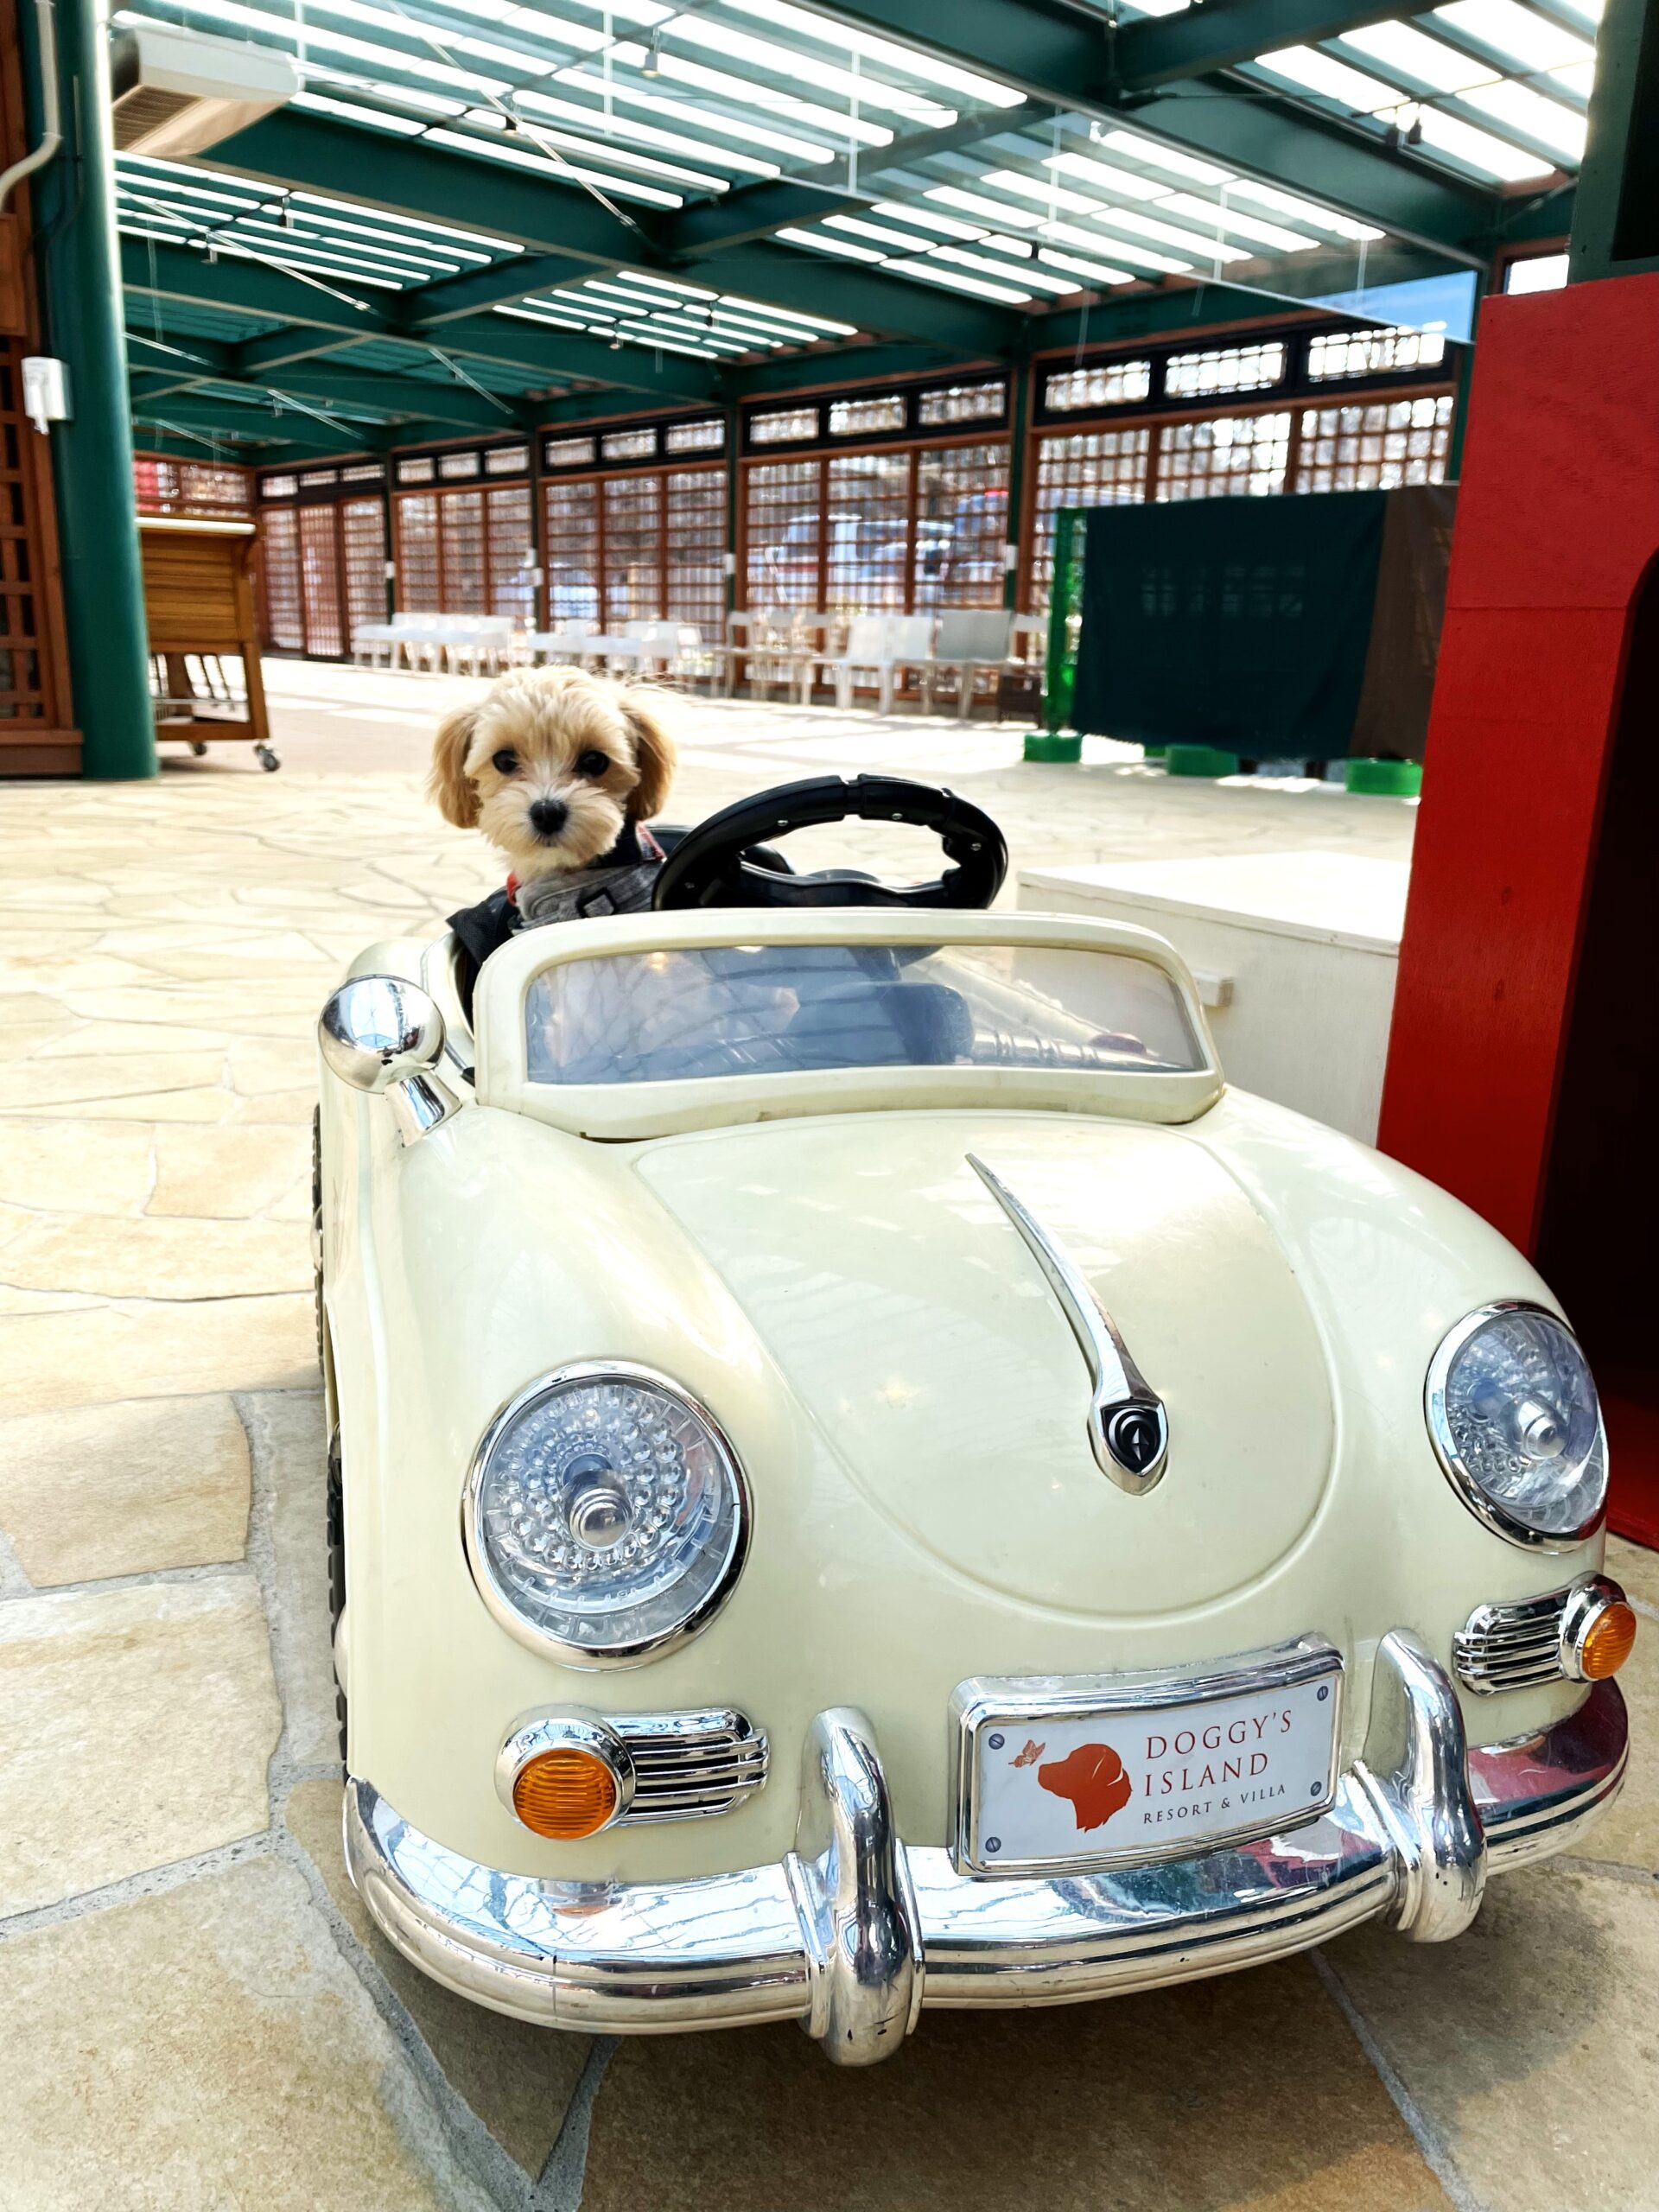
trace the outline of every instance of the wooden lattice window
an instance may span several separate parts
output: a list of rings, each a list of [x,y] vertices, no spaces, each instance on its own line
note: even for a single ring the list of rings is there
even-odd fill
[[[486,493],[486,547],[488,571],[489,611],[498,615],[509,615],[526,629],[535,626],[534,550],[531,487],[526,484],[493,487]]]
[[[725,602],[724,563],[726,509],[726,479],[724,470],[703,468],[674,472],[664,478],[665,612],[669,617],[695,624],[704,638],[719,636],[722,627]]]
[[[603,543],[602,546],[603,620],[607,629],[620,629],[627,620],[655,619],[662,613],[661,479],[653,473],[613,476],[602,480]]]
[[[822,462],[811,460],[749,465],[745,471],[745,575],[747,606],[755,610],[789,606],[817,608],[821,594],[819,563],[822,495]]]
[[[441,500],[441,612],[454,614],[480,614],[489,611],[482,494],[477,492],[449,493]]]
[[[305,638],[298,511],[293,508],[265,509],[260,517],[260,560],[264,605],[264,629],[268,644],[276,651],[303,652]]]
[[[574,620],[596,620],[599,613],[599,499],[597,480],[590,479],[578,481],[549,481],[544,487],[544,549],[548,619],[554,623]]]
[[[1161,502],[1222,495],[1271,495],[1286,491],[1293,417],[1287,410],[1166,424],[1161,430],[1157,465],[1155,497]]]
[[[1006,442],[923,449],[918,459],[913,561],[912,608],[998,607],[1003,603],[1004,547],[1009,538],[1008,506],[1009,448]]]
[[[58,599],[47,443],[28,424],[21,411],[21,359],[31,349],[27,340],[0,340],[0,747],[63,738],[69,718],[67,674],[63,660],[62,615]]]
[[[321,658],[338,658],[346,648],[340,616],[339,563],[334,509],[332,505],[315,505],[298,509],[306,652]]]
[[[378,498],[347,500],[339,507],[345,604],[348,634],[363,624],[385,621],[386,602],[385,566],[386,556],[384,504]]]
[[[397,599],[400,610],[420,613],[443,612],[439,563],[438,500],[434,494],[402,495],[397,501]]]
[[[846,613],[904,610],[908,583],[912,460],[908,452],[891,450],[866,454],[835,454],[828,461],[824,609]]]
[[[1052,582],[1054,514],[1061,507],[1142,503],[1147,498],[1152,433],[1147,426],[1110,431],[1082,432],[1041,438],[1037,444],[1030,604],[1034,610],[1046,607]]]
[[[1451,393],[1414,399],[1308,409],[1302,415],[1297,489],[1309,491],[1344,491],[1444,482],[1446,477],[1454,403]]]

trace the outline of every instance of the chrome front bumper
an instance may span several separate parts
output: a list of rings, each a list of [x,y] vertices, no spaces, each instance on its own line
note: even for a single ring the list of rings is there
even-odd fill
[[[1616,1795],[1624,1776],[1627,1731],[1624,1700],[1611,1681],[1597,1685],[1570,1718],[1523,1740],[1466,1751],[1459,1706],[1446,1674],[1412,1637],[1397,1630],[1379,1646],[1367,1741],[1327,1813],[1304,1827],[1246,1845],[1091,1875],[1034,1879],[960,1875],[942,1847],[906,1847],[894,1831],[885,1777],[869,1722],[850,1707],[821,1713],[808,1734],[796,1847],[780,1863],[664,1885],[545,1880],[498,1872],[461,1858],[410,1827],[365,1781],[348,1781],[344,1834],[348,1868],[376,1924],[401,1953],[447,1987],[503,2012],[544,2024],[611,2033],[671,2031],[795,2018],[841,2063],[868,2063],[896,2050],[925,2005],[965,2007],[1077,2001],[1240,1968],[1308,1947],[1370,1918],[1382,1917],[1411,1939],[1440,1942],[1462,1932],[1478,1911],[1486,1876],[1564,1849]]]

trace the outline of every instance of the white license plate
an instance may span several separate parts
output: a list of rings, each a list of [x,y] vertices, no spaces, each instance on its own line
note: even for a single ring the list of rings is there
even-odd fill
[[[1340,1655],[1322,1639],[1306,1637],[1270,1651],[1176,1675],[977,1679],[962,1684],[953,1700],[961,1749],[955,1855],[959,1866],[983,1872],[1072,1871],[1187,1854],[1303,1825],[1327,1808],[1334,1796],[1342,1666]]]

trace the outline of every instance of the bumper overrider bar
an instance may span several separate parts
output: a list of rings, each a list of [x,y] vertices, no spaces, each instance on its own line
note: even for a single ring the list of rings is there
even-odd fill
[[[365,1781],[349,1780],[344,1815],[347,1864],[370,1914],[397,1949],[448,1988],[495,2009],[539,2024],[594,2031],[664,2032],[796,2018],[839,2063],[869,2064],[897,2050],[925,2005],[967,2007],[1079,2001],[1228,1971],[1306,1948],[1365,1920],[1382,1917],[1413,1941],[1444,1941],[1464,1931],[1478,1909],[1486,1877],[1564,1849],[1619,1790],[1628,1745],[1624,1703],[1611,1681],[1598,1683],[1571,1717],[1516,1742],[1466,1749],[1459,1704],[1445,1672],[1411,1635],[1395,1630],[1379,1645],[1366,1745],[1324,1815],[1301,1827],[1245,1845],[1093,1874],[1036,1878],[959,1874],[944,1848],[906,1847],[897,1834],[872,1726],[852,1707],[820,1713],[805,1741],[797,1846],[780,1863],[664,1884],[537,1879],[479,1866],[414,1830]]]

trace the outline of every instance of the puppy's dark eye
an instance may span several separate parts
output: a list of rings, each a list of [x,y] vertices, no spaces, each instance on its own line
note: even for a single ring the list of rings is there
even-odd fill
[[[578,772],[586,778],[597,779],[607,772],[613,764],[608,754],[596,749],[590,749],[580,755],[575,764]]]
[[[500,774],[505,776],[513,774],[518,765],[517,753],[512,749],[502,749],[493,755],[492,766]]]

